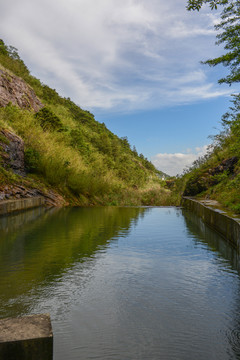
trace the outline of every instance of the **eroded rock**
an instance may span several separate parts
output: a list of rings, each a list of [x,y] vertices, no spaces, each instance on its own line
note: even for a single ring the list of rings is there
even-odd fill
[[[24,143],[22,139],[14,133],[10,131],[5,129],[1,129],[0,132],[0,146],[2,162],[2,166],[5,168],[10,168],[17,174],[24,176],[26,175],[24,161]]]
[[[222,181],[221,176],[225,171],[227,176],[234,175],[235,167],[239,159],[237,156],[225,159],[217,166],[213,168],[209,169],[203,173],[200,171],[193,173],[189,180],[187,181],[185,189],[183,195],[186,196],[194,196],[206,190]]]
[[[236,156],[226,159],[224,159],[218,166],[212,169],[209,169],[209,174],[214,176],[215,175],[219,174],[225,171],[229,171],[227,172],[232,173],[234,172],[234,168],[236,164],[238,161],[238,157]]]
[[[68,204],[61,195],[52,190],[41,191],[40,189],[29,188],[29,187],[21,185],[2,185],[4,186],[0,186],[0,201],[19,199],[26,198],[38,197],[40,196],[45,198],[45,204],[48,206],[64,206],[68,205]]]
[[[33,90],[25,81],[18,77],[14,75],[9,74],[9,72],[0,69],[0,107],[6,107],[10,102],[15,105],[23,109],[33,110],[36,112],[40,110],[44,105],[40,101]]]

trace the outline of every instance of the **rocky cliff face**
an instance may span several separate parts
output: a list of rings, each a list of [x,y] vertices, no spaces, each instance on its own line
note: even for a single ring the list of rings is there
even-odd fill
[[[38,189],[30,188],[28,186],[20,185],[0,185],[0,201],[12,200],[16,200],[24,198],[29,198],[42,196],[45,200],[45,204],[50,207],[53,206],[58,207],[65,206],[69,205],[60,194],[59,195],[56,191],[50,190],[46,191],[42,191]]]
[[[28,185],[27,175],[24,162],[24,143],[22,139],[12,131],[0,128],[0,160],[1,166],[7,170],[11,170],[16,174],[22,176],[23,181],[19,181],[15,184],[0,184],[0,201],[18,199],[39,196],[43,196],[47,205],[50,206],[62,206],[67,204],[63,197],[54,190],[41,190],[41,185],[31,186]],[[30,86],[23,80],[5,70],[0,69],[0,107],[6,107],[10,102],[18,107],[36,112],[44,107]]]
[[[33,90],[25,81],[18,77],[9,73],[9,71],[7,70],[0,69],[0,107],[4,107],[10,103],[11,103],[23,109],[32,110],[36,112],[40,110],[44,106],[37,97]],[[3,167],[12,169],[16,173],[23,176],[26,175],[24,163],[24,144],[22,139],[14,133],[9,131],[5,129],[0,129],[0,147]]]
[[[22,139],[14,133],[6,129],[0,129],[0,155],[1,165],[7,170],[11,169],[15,173],[25,178],[27,174],[26,173],[24,162],[24,143]],[[67,205],[63,197],[53,190],[43,191],[38,188],[31,188],[23,183],[24,184],[14,184],[8,185],[6,184],[0,185],[0,200],[9,200],[33,197],[37,196],[41,196],[45,198],[46,205],[51,206],[60,206]]]
[[[40,101],[30,86],[20,78],[14,75],[12,75],[7,71],[0,69],[0,107],[4,107],[10,102],[15,105],[23,109],[33,110],[36,112],[40,110],[44,105]]]
[[[236,156],[229,158],[225,159],[217,166],[201,172],[197,172],[190,177],[186,184],[185,189],[183,195],[186,196],[194,196],[199,194],[205,191],[218,184],[222,181],[220,175],[223,175],[225,172],[225,176],[232,177],[236,176],[235,167],[238,162],[239,158]]]
[[[11,168],[12,169],[14,173],[24,176],[26,175],[24,163],[24,143],[22,139],[20,137],[6,129],[1,129],[0,132],[0,146],[2,161],[2,166],[7,169]]]

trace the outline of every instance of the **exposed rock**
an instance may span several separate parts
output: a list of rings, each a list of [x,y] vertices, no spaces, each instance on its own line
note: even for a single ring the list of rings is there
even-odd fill
[[[169,180],[164,181],[166,182],[166,187],[169,189],[173,189],[176,183],[177,182],[173,179]]]
[[[208,189],[208,178],[203,176],[192,176],[194,177],[190,178],[186,184],[185,191],[184,189],[183,196],[194,196]]]
[[[0,155],[1,165],[6,169],[10,169],[17,174],[25,177],[26,173],[24,163],[24,143],[22,139],[14,133],[6,129],[0,129]],[[64,198],[55,191],[51,190],[42,191],[36,188],[30,188],[26,185],[5,185],[0,186],[0,201],[34,197],[38,197],[40,196],[44,197],[46,201],[46,205],[51,206],[64,206],[68,205]]]
[[[5,168],[10,168],[16,173],[23,176],[27,174],[25,173],[24,158],[24,143],[22,139],[20,137],[6,129],[1,129],[0,132],[0,146],[2,162],[2,166]]]
[[[21,185],[5,185],[1,186],[0,187],[0,201],[10,200],[17,199],[26,198],[37,197],[41,196],[45,198],[46,204],[48,206],[64,206],[68,205],[68,204],[61,195],[51,190],[46,191],[42,191],[38,189],[34,189]]]
[[[33,90],[25,81],[18,77],[0,69],[0,107],[4,107],[9,104],[10,101],[13,104],[18,106],[23,109],[33,110],[36,112],[40,110],[44,106],[37,97]]]
[[[236,164],[238,161],[238,157],[236,156],[226,159],[224,159],[218,166],[212,169],[209,169],[208,171],[210,175],[216,175],[221,173],[225,171],[229,171],[229,173],[233,173],[234,172],[234,168]]]
[[[41,196],[45,197],[46,205],[51,206],[56,206],[58,207],[65,206],[69,205],[69,203],[65,201],[63,197],[59,194],[52,190],[49,190],[45,193],[41,192]]]
[[[1,165],[6,169],[10,169],[17,174],[25,177],[26,175],[24,163],[24,143],[22,139],[14,133],[10,131],[5,129],[0,129],[0,153]],[[42,191],[38,189],[30,188],[24,185],[9,185],[0,185],[0,201],[34,197],[38,197],[40,196],[44,197],[46,201],[46,205],[51,206],[63,206],[68,205],[62,196],[52,190]]]
[[[198,172],[192,175],[190,179],[187,181],[183,195],[186,196],[194,196],[200,193],[217,184],[221,181],[221,176],[219,179],[217,175],[222,174],[225,170],[227,173],[227,175],[234,174],[234,169],[239,159],[235,156],[224,160],[217,166],[204,172],[205,173]]]

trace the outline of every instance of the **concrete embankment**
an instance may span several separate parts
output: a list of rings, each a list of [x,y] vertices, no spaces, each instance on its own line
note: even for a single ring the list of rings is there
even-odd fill
[[[44,205],[46,200],[42,197],[32,197],[30,198],[24,198],[16,200],[9,200],[0,202],[0,216],[2,215],[6,215],[14,212],[21,211],[33,208]]]
[[[227,212],[221,209],[220,205],[216,201],[210,200],[198,200],[191,198],[187,197],[183,197],[182,201],[182,205],[186,208],[199,216],[205,223],[216,231],[228,241],[236,248],[239,253],[240,250],[240,217],[228,214]]]
[[[51,322],[49,314],[41,314],[37,315],[31,315],[18,318],[12,318],[0,319],[0,360],[52,360],[53,356],[53,336]]]

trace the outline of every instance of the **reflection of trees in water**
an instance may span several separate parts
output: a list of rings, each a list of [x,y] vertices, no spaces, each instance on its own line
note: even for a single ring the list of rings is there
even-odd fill
[[[44,213],[49,211],[49,210],[53,211],[55,209],[53,208],[38,207],[26,211],[18,212],[10,214],[6,216],[0,216],[0,231],[1,237],[5,235],[7,233],[13,233],[15,229],[16,230],[23,226],[31,223],[36,221],[39,217],[43,216]]]
[[[15,299],[23,297],[34,289],[44,287],[54,281],[58,281],[64,273],[73,267],[75,263],[92,262],[99,252],[104,252],[109,243],[121,236],[125,237],[134,225],[136,225],[140,215],[143,216],[147,209],[143,208],[129,208],[107,207],[103,208],[71,208],[43,210],[38,209],[10,217],[0,219],[0,230],[1,234],[0,247],[0,304],[2,316],[12,316],[12,312],[17,314],[26,312],[27,306],[21,300],[17,306]]]
[[[233,270],[236,270],[240,275],[239,255],[235,249],[224,239],[214,231],[204,224],[201,218],[194,214],[184,209],[182,211],[186,225],[187,229],[191,235],[194,235],[196,247],[197,245],[202,244],[208,247],[212,251],[216,252],[218,257],[222,258],[226,260]],[[231,312],[231,316],[233,323],[226,332],[226,337],[230,345],[231,350],[229,353],[229,359],[240,359],[240,292],[239,281],[234,295],[234,299],[232,300],[233,306]]]
[[[227,260],[232,269],[236,270],[240,273],[239,255],[232,245],[229,244],[227,240],[223,238],[217,233],[206,225],[201,218],[187,210],[182,209],[183,216],[185,221],[186,227],[190,234],[194,235],[196,247],[199,244],[203,244],[213,251],[216,252],[219,257]]]

